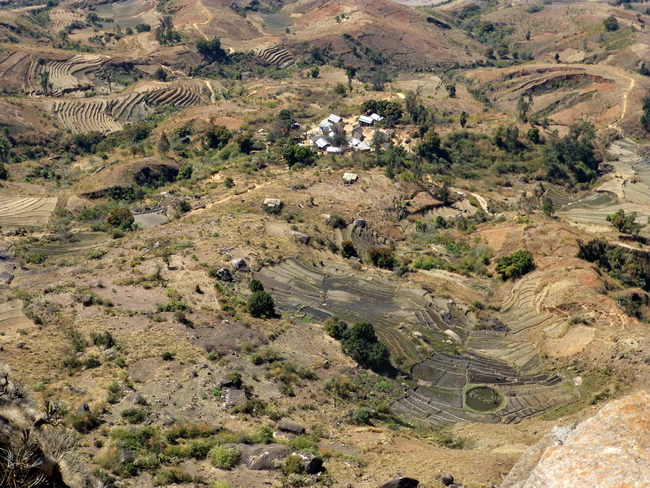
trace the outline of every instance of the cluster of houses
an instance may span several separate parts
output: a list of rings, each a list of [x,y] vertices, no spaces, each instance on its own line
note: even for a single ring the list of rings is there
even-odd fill
[[[350,130],[346,130],[345,125],[345,121],[339,115],[331,114],[321,122],[315,132],[310,138],[311,144],[320,150],[330,154],[342,153],[348,150],[353,150],[363,152],[371,151],[371,146],[365,141],[364,128],[374,127],[375,123],[384,119],[379,115],[374,113],[369,116],[363,115],[359,117],[357,122],[353,123]],[[386,141],[392,136],[392,130],[387,130],[380,133]]]

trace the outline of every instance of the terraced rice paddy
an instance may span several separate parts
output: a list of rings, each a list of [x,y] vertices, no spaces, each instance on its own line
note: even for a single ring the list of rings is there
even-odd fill
[[[413,366],[411,371],[414,379],[418,381],[418,386],[392,405],[393,410],[417,420],[422,423],[434,426],[448,425],[458,422],[517,423],[524,419],[572,401],[573,397],[564,386],[565,382],[562,377],[545,375],[523,376],[514,368],[505,362],[473,353],[466,353],[460,357],[435,352],[431,357]],[[488,403],[481,401],[480,409],[474,402],[468,402],[468,393],[474,390],[477,385],[486,391],[490,390],[494,394]]]
[[[38,92],[42,92],[42,88],[40,85],[40,74],[47,72],[49,81],[52,85],[49,91],[51,95],[57,96],[61,96],[68,93],[89,88],[91,83],[98,77],[102,77],[100,71],[103,60],[100,56],[80,54],[77,54],[66,60],[54,61],[49,61],[44,64],[34,61],[30,67],[29,73],[30,85]]]
[[[253,53],[270,63],[274,64],[281,68],[285,68],[293,64],[294,60],[293,55],[285,49],[278,45],[273,45],[256,49]]]
[[[4,197],[0,196],[0,226],[7,227],[30,228],[43,226],[47,224],[57,204],[57,198],[24,198]]]

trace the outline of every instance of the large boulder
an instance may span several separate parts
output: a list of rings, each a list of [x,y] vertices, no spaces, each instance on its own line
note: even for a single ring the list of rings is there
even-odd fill
[[[399,477],[382,484],[377,488],[417,488],[419,484],[419,481],[413,478],[405,477]]]
[[[299,457],[304,467],[307,474],[316,474],[322,471],[323,467],[323,460],[319,457],[307,452],[297,451],[292,454]]]
[[[247,398],[244,390],[233,388],[228,388],[223,391],[224,405],[225,408],[228,409],[241,405],[246,402]]]
[[[299,424],[293,422],[287,421],[280,421],[277,426],[279,430],[291,433],[296,435],[300,435],[305,433],[306,429],[305,427]]]
[[[241,453],[241,461],[248,469],[255,470],[269,470],[276,469],[279,465],[289,454],[289,447],[279,444],[260,444],[258,445],[236,445]]]
[[[597,488],[614,487],[646,487],[650,478],[650,392],[642,391],[609,403],[593,417],[583,422],[575,428],[557,428],[533,446],[527,450],[502,483],[500,488],[559,488],[568,486]]]

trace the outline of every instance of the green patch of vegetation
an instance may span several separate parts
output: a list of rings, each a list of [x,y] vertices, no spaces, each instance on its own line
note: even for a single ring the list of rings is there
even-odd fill
[[[503,279],[516,278],[521,276],[533,270],[534,268],[533,257],[531,252],[527,250],[519,250],[510,255],[497,258],[496,263],[496,271],[500,274]]]
[[[208,455],[211,462],[214,467],[227,470],[232,469],[239,464],[240,460],[241,454],[237,449],[223,446],[215,446],[209,453]]]

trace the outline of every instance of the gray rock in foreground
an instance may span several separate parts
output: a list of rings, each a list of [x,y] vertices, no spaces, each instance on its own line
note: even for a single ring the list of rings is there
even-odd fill
[[[399,477],[382,484],[377,488],[417,488],[419,484],[419,481],[413,478],[405,477]]]

